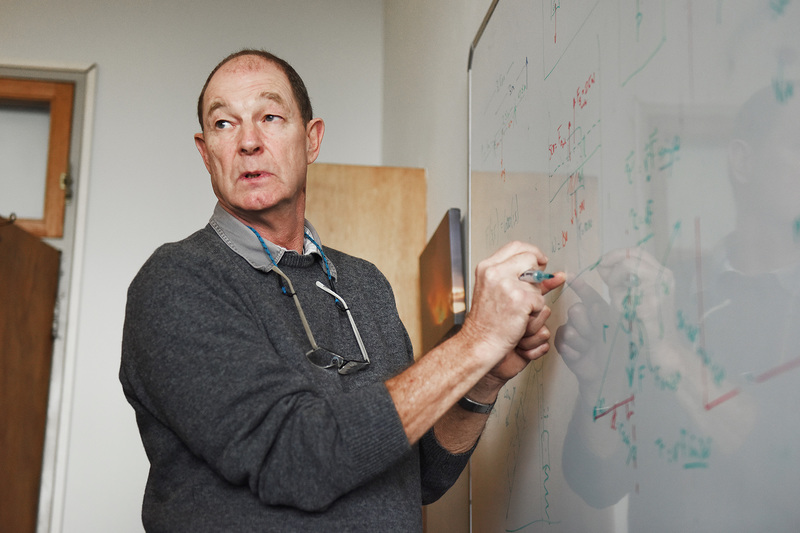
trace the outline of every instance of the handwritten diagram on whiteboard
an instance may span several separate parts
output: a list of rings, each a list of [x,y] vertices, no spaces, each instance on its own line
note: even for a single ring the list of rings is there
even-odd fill
[[[497,0],[470,53],[470,205],[468,214],[469,270],[508,240],[536,243],[550,259],[548,269],[568,272],[568,284],[546,297],[553,313],[548,325],[553,337],[551,352],[506,384],[471,463],[473,531],[797,531],[800,523],[800,447],[800,418],[793,413],[800,399],[800,30],[800,3],[787,0],[676,2],[661,0],[548,0],[540,2]]]

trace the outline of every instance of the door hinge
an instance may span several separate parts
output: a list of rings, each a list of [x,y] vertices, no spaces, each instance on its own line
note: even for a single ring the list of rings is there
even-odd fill
[[[59,183],[61,189],[65,191],[65,199],[68,200],[72,199],[73,189],[72,191],[73,180],[71,176],[67,172],[63,172],[60,176]]]

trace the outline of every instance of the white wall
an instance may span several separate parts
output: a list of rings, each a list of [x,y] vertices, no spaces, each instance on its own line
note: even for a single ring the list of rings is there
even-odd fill
[[[467,74],[469,49],[492,0],[386,0],[385,39],[384,138],[383,157],[385,165],[423,167],[428,171],[428,237],[433,232],[449,207],[459,207],[465,216],[467,210],[468,148],[468,97]],[[439,502],[427,507],[428,533],[469,532],[469,495],[468,472],[456,484]]]
[[[465,215],[467,203],[468,134],[467,71],[469,49],[492,0],[385,0],[385,73],[383,135],[383,161],[384,165],[424,167],[428,172],[428,236],[437,227],[448,208],[459,207]]]
[[[0,64],[47,66],[97,66],[97,85],[92,158],[89,162],[90,187],[86,209],[87,224],[80,303],[79,319],[70,434],[67,461],[62,532],[141,532],[140,507],[148,467],[131,409],[124,400],[117,377],[126,288],[135,273],[154,248],[165,241],[180,239],[206,223],[214,202],[207,175],[191,138],[198,128],[195,116],[196,97],[210,69],[226,54],[246,46],[267,48],[290,61],[306,80],[317,115],[324,116],[328,128],[319,161],[376,164],[381,162],[383,55],[383,0],[300,0],[154,1],[67,0],[62,2],[0,0]]]

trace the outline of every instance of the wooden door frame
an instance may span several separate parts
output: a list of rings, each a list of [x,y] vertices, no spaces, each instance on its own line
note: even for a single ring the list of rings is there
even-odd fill
[[[66,180],[69,175],[69,151],[72,122],[74,91],[74,83],[70,81],[57,81],[10,77],[0,77],[0,101],[9,101],[23,105],[36,104],[46,104],[49,110],[50,123],[49,132],[43,206],[43,215],[41,219],[18,218],[16,224],[35,236],[61,238],[63,235],[66,194]]]

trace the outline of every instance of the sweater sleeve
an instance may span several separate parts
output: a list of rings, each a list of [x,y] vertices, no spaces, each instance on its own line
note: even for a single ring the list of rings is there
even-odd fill
[[[455,483],[466,466],[475,447],[467,452],[459,454],[453,454],[441,446],[435,436],[432,428],[423,437],[420,441],[420,454],[422,489],[422,505],[433,503],[443,496],[448,489]]]
[[[120,376],[127,398],[134,407],[145,447],[154,469],[176,475],[177,463],[188,462],[187,456],[200,458],[211,470],[231,484],[246,485],[263,503],[314,511],[323,510],[341,496],[375,478],[412,451],[385,385],[380,381],[332,396],[321,392],[307,372],[331,372],[313,368],[301,371],[287,364],[266,340],[263,326],[255,318],[251,295],[235,284],[221,283],[219,269],[206,268],[193,257],[178,261],[157,253],[145,266],[129,288],[123,339],[123,352]]]

